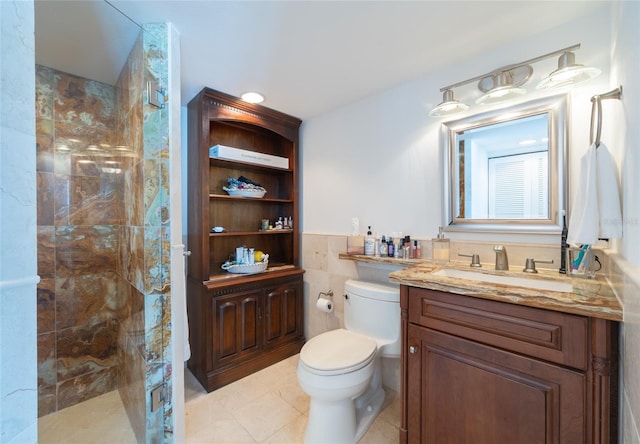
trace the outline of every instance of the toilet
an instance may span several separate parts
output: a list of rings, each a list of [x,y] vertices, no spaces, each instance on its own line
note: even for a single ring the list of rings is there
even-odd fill
[[[381,409],[385,395],[382,386],[381,357],[400,357],[400,308],[398,287],[349,279],[345,284],[344,317],[344,328],[325,332],[309,340],[301,349],[297,370],[298,381],[303,391],[310,396],[310,407],[305,438],[305,444],[354,444],[362,437]]]

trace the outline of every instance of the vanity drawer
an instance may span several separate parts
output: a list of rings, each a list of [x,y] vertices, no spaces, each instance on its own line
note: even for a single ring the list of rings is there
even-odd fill
[[[413,287],[409,287],[408,304],[408,322],[514,352],[583,370],[588,368],[588,319],[582,316],[459,295]]]

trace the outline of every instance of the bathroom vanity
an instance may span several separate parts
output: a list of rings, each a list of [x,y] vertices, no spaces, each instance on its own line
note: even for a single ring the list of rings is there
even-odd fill
[[[565,281],[571,284],[571,292],[534,289],[497,283],[451,277],[452,273],[437,273],[440,268],[426,264],[391,273],[390,279],[401,284],[400,296],[402,323],[402,410],[400,443],[454,442],[459,443],[617,443],[618,321],[622,321],[622,309],[608,283],[601,277],[595,280],[534,276],[530,279]],[[523,275],[506,272],[497,275]]]

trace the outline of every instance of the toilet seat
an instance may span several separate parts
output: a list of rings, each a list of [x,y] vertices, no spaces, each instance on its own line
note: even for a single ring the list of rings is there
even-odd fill
[[[309,372],[319,375],[333,375],[344,374],[356,371],[368,365],[375,357],[377,349],[377,342],[369,337],[343,329],[337,329],[319,335],[311,339],[304,345],[300,353],[300,362]]]

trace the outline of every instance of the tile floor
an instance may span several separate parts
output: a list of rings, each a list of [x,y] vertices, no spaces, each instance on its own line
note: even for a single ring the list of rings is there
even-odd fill
[[[185,371],[185,423],[187,444],[280,444],[302,444],[306,424],[309,404],[308,396],[299,388],[295,371],[298,359],[296,355],[211,393],[206,392],[189,371]],[[135,440],[117,391],[104,395],[39,419],[39,444],[64,443],[68,444],[107,443],[134,444]],[[398,442],[400,417],[399,397],[392,390],[386,390],[387,396],[383,410],[358,444],[394,444]]]
[[[119,394],[116,390],[39,418],[38,423],[38,444],[66,444],[106,443],[136,444],[136,439],[131,427]]]

